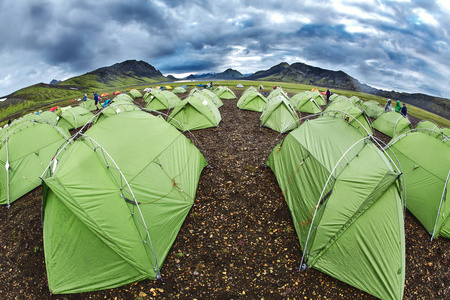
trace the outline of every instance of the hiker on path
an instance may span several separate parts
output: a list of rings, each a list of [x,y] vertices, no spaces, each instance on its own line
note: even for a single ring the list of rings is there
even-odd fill
[[[401,109],[401,114],[405,117],[407,117],[407,108],[404,102]]]
[[[326,100],[327,105],[329,103],[329,99],[331,95],[331,93],[329,89],[327,89],[326,94],[327,99]]]
[[[384,108],[386,113],[392,111],[392,104],[391,99],[388,99],[388,100]]]
[[[401,108],[402,110],[401,105],[401,104],[399,100],[397,100],[396,106],[395,108],[395,112],[400,113],[401,113]]]

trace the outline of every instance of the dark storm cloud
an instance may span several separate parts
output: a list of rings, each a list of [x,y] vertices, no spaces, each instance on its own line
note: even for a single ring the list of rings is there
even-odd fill
[[[443,94],[446,87],[437,79],[450,76],[448,57],[450,53],[449,36],[450,20],[448,8],[437,1],[386,1],[382,0],[362,1],[345,0],[337,1],[277,1],[235,0],[221,1],[191,0],[145,1],[99,0],[61,1],[51,0],[35,2],[7,0],[0,2],[0,17],[3,21],[0,31],[0,57],[2,64],[0,71],[0,92],[5,89],[13,90],[40,81],[48,81],[56,77],[69,77],[129,59],[145,60],[165,73],[189,73],[220,72],[229,67],[248,73],[269,68],[283,61],[293,63],[298,61],[333,70],[340,69],[364,83],[407,90],[426,91]]]

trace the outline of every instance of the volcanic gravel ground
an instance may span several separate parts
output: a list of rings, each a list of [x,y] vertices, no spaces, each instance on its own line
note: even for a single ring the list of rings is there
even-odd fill
[[[219,127],[195,131],[196,141],[187,133],[200,149],[212,168],[205,168],[201,175],[195,203],[186,219],[172,248],[162,267],[163,280],[153,281],[147,280],[108,290],[72,295],[52,295],[52,299],[149,299],[153,298],[178,299],[373,299],[374,297],[313,269],[297,272],[302,253],[290,214],[274,175],[264,164],[270,152],[283,137],[273,130],[260,127],[259,113],[239,110],[235,100],[225,100],[221,108],[222,120]],[[42,190],[40,186],[12,204],[11,208],[0,207],[0,299],[49,299],[43,248],[41,217]],[[450,240],[443,238],[430,242],[430,236],[421,225],[410,213],[406,211],[405,222],[406,244],[406,268],[405,299],[450,299],[450,274],[449,270]],[[389,140],[386,136],[376,133],[385,143]],[[238,99],[243,91],[236,91]]]

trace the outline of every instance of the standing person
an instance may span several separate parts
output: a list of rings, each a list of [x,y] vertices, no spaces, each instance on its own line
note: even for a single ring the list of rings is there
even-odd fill
[[[401,114],[405,117],[407,117],[407,108],[404,102],[401,109]]]
[[[210,87],[213,88],[213,82],[211,80],[210,85]]]
[[[401,113],[401,108],[402,110],[401,105],[401,104],[399,100],[397,100],[396,106],[395,108],[395,112],[400,113]]]
[[[388,99],[386,104],[384,108],[386,113],[392,111],[392,106],[391,99]]]
[[[87,94],[85,94],[82,100],[82,101],[86,101],[87,99]]]
[[[331,95],[331,93],[329,89],[327,89],[326,94],[327,99],[326,100],[327,105],[329,103],[329,99]]]
[[[96,106],[98,111],[99,108],[98,107],[99,97],[97,93],[98,92],[94,92],[94,96],[95,106]]]

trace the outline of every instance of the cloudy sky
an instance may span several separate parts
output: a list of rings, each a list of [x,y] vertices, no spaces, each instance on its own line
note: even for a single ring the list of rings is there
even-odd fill
[[[269,68],[281,62],[301,62],[326,69],[341,70],[363,83],[382,89],[409,92],[418,92],[449,98],[447,91],[450,87],[450,0],[343,0],[339,1],[305,0],[223,0],[174,0],[148,1],[142,0],[79,0],[75,1],[45,0],[1,0],[0,5],[0,97],[35,83],[65,79],[130,59],[143,60],[156,67],[165,75],[187,76],[192,73],[220,72],[230,67],[244,73],[251,73]]]

